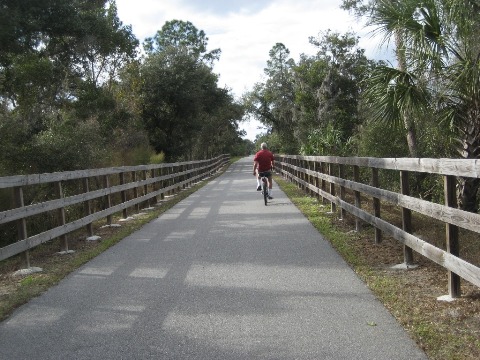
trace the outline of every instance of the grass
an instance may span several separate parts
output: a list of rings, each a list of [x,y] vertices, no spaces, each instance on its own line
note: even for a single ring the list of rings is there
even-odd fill
[[[462,281],[463,296],[451,303],[438,301],[436,297],[447,294],[447,275],[444,269],[423,257],[417,256],[414,261],[419,265],[415,270],[402,271],[394,270],[390,267],[403,262],[403,247],[393,239],[384,236],[382,244],[374,244],[374,229],[368,226],[363,226],[360,232],[354,232],[354,219],[348,216],[340,221],[338,215],[331,213],[331,208],[315,198],[309,196],[295,185],[277,176],[275,180],[279,186],[317,229],[332,245],[425,352],[431,360],[471,360],[480,358],[480,289]],[[438,240],[445,231],[444,225],[430,222],[427,218],[417,217],[414,230],[438,246]],[[399,210],[382,205],[382,216],[392,222],[399,222]],[[470,250],[478,246],[478,240],[475,234],[465,234],[461,244]],[[469,251],[468,255],[478,261],[479,256],[478,252]]]

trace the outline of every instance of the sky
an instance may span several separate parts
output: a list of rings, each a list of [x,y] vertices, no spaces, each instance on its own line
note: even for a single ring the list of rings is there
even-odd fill
[[[215,64],[213,71],[219,75],[218,87],[227,87],[235,97],[239,98],[246,92],[252,89],[253,85],[264,80],[264,69],[269,58],[269,52],[276,43],[283,43],[290,52],[290,56],[297,62],[301,54],[313,55],[316,51],[315,47],[309,43],[309,37],[315,37],[329,29],[342,34],[351,30],[361,37],[359,46],[365,49],[367,58],[384,59],[388,57],[388,50],[378,47],[380,42],[370,35],[370,31],[345,10],[340,9],[342,0],[128,0],[116,0],[120,20],[126,25],[131,25],[133,32],[141,43],[146,37],[152,37],[167,21],[176,20],[189,21],[199,30],[203,30],[208,38],[208,51],[221,48],[220,60]],[[246,131],[246,138],[254,140],[256,135],[262,132],[260,123],[256,121],[242,122],[240,128]]]

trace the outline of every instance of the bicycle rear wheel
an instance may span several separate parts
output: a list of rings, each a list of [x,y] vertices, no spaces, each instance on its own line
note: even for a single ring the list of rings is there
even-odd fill
[[[268,187],[266,179],[262,179],[262,187],[265,206],[267,206],[268,192]]]

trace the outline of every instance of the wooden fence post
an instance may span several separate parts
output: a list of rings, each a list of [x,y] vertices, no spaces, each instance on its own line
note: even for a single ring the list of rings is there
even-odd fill
[[[282,164],[283,169],[287,172],[285,174],[284,172],[284,177],[289,181],[291,181],[292,178],[291,173],[291,169],[289,165],[291,164],[291,159],[286,157],[284,157],[280,160],[286,164]]]
[[[355,164],[353,168],[354,182],[359,183],[360,179],[360,175],[359,166]],[[355,205],[356,207],[360,209],[361,207],[361,195],[359,191],[354,191]],[[361,228],[361,220],[357,217],[355,217],[355,231],[359,232]]]
[[[308,184],[310,184],[310,176],[306,171],[304,174],[304,183],[306,183],[305,188],[305,192],[306,190],[307,194],[312,195],[312,193],[310,189],[309,188]],[[305,171],[310,170],[310,161],[308,160],[304,160],[304,164],[303,169],[304,167]]]
[[[294,183],[295,184],[294,176],[296,175],[296,170],[292,168],[295,164],[295,160],[291,157],[288,158],[288,162],[290,165],[289,170],[289,174],[290,182]]]
[[[180,174],[182,171],[183,165],[177,165],[176,168],[175,172],[176,174],[174,183],[176,183],[177,184],[176,189],[177,189],[177,193],[180,193],[182,189],[183,185],[182,184],[182,188],[179,183],[180,182],[182,182],[183,178],[183,176],[181,175],[177,175]],[[215,169],[213,167],[212,169],[212,176],[215,174],[213,170]]]
[[[23,217],[17,221],[17,232],[18,240],[23,240],[27,239],[26,219]],[[14,195],[15,207],[19,208],[24,207],[24,203],[23,188],[21,187],[16,187],[12,190],[14,190]],[[30,257],[29,250],[24,251],[24,257],[26,268],[30,268]]]
[[[295,158],[294,160],[295,168],[296,166],[295,172],[294,174],[297,179],[300,179],[298,180],[296,180],[297,186],[298,188],[302,189],[302,186],[300,181],[298,181],[302,178],[302,176],[301,172],[297,169],[301,168],[301,164],[299,159]]]
[[[122,190],[121,193],[121,199],[122,203],[128,202],[127,201],[127,194],[125,190]],[[126,173],[122,172],[119,174],[120,180],[120,184],[123,185],[125,184],[125,174]],[[128,211],[126,207],[125,207],[122,212],[123,218],[126,219],[127,219],[128,215]]]
[[[335,185],[332,181],[330,184],[330,193],[332,196],[336,196]],[[332,163],[328,163],[328,174],[331,176],[333,176],[333,165]],[[331,212],[334,213],[336,212],[336,206],[335,202],[332,201],[331,204]]]
[[[109,190],[105,200],[106,202],[106,208],[110,208],[112,205],[112,203],[110,191]],[[104,178],[104,188],[109,189],[110,189],[109,175],[105,175]],[[110,215],[107,215],[107,225],[111,226],[113,221],[113,217],[110,213]]]
[[[131,180],[132,182],[136,182],[137,180],[137,176],[136,171],[131,171]],[[134,186],[133,191],[133,198],[136,199],[138,198],[139,194],[138,188]],[[138,203],[136,204],[135,205],[135,212],[138,214],[140,211],[140,204]]]
[[[307,192],[307,187],[305,184],[307,181],[307,175],[305,171],[307,168],[306,162],[303,158],[301,161],[300,159],[300,168],[304,170],[300,172],[301,176],[300,176],[302,181],[301,183],[301,187],[304,192]]]
[[[321,187],[322,191],[326,193],[327,191],[327,184],[326,180],[322,178],[321,183]],[[325,168],[325,164],[324,162],[320,162],[320,170],[322,174],[325,174],[326,172]],[[326,199],[323,195],[322,197],[322,203],[325,204],[326,204]]]
[[[183,182],[182,187],[183,190],[185,190],[187,186],[186,182],[185,181],[187,180],[187,176],[188,175],[184,174],[180,177],[180,181]],[[179,166],[179,172],[184,173],[187,165],[183,164]]]
[[[192,166],[192,175],[191,175],[193,178],[191,182],[192,186],[199,182],[199,179],[197,178],[199,165],[197,163],[193,163]]]
[[[174,168],[174,166],[170,166],[168,169],[169,171],[169,175],[173,175],[175,171]],[[175,177],[173,177],[169,179],[169,185],[172,186],[175,184]],[[174,195],[175,193],[175,188],[173,188],[169,191],[169,195]]]
[[[412,233],[412,229],[411,210],[406,208],[402,207],[402,227],[404,231],[411,234]],[[409,184],[409,173],[406,171],[400,171],[400,177],[401,193],[404,195],[410,195]],[[404,245],[404,262],[407,266],[413,264],[413,251],[409,246]]]
[[[151,169],[150,173],[151,179],[155,179],[156,177],[156,173],[157,173],[156,169]],[[156,180],[152,185],[152,191],[155,192],[158,190],[158,183]],[[152,198],[151,201],[152,206],[156,205],[158,203],[157,198],[157,196],[156,196]]]
[[[162,167],[162,172],[163,176],[167,176],[168,177],[170,173],[169,168],[170,167],[164,167],[163,169]],[[163,180],[163,185],[162,185],[164,189],[168,187],[170,185],[170,181],[167,177],[167,179]],[[163,194],[162,199],[163,199],[167,196],[169,196],[170,192],[171,191],[164,191]]]
[[[190,188],[192,186],[192,182],[191,177],[192,177],[191,172],[192,167],[191,163],[187,163],[185,167],[186,167],[187,174],[185,176],[186,180],[188,180],[185,187],[188,188]]]
[[[309,160],[305,160],[305,165],[306,163],[305,169],[307,170],[311,170],[311,163]],[[305,179],[308,184],[311,184],[311,175],[307,173],[305,175]],[[311,196],[313,195],[313,191],[311,190],[310,189],[307,184],[307,192],[309,196]]]
[[[148,193],[148,186],[146,183],[143,187],[143,195],[147,195]],[[143,170],[143,178],[142,178],[145,182],[147,179],[147,170]],[[150,199],[149,199],[145,201],[145,203],[144,207],[146,208],[150,208]]]
[[[345,177],[345,165],[343,164],[339,164],[339,175],[340,179],[344,179]],[[346,201],[345,200],[346,191],[344,186],[340,186],[340,198],[342,201]],[[340,220],[342,220],[345,218],[346,214],[346,210],[342,207],[340,207]]]
[[[459,251],[458,226],[446,223],[446,251],[452,255],[459,256]],[[456,190],[456,179],[454,175],[449,175],[444,177],[444,185],[445,201],[445,205],[451,207],[457,207]],[[448,282],[449,294],[451,298],[456,298],[461,296],[460,277],[456,274],[448,270]]]
[[[319,163],[316,161],[314,161],[314,170],[317,174],[314,178],[314,184],[316,188],[316,195],[317,201],[320,201],[320,193],[318,189],[319,189],[320,185],[320,180],[318,175],[319,169]]]
[[[90,201],[88,200],[84,202],[84,208],[85,216],[89,216],[92,213]],[[89,179],[87,178],[83,178],[83,190],[85,194],[89,192]],[[93,226],[91,222],[86,225],[86,227],[88,236],[93,236]]]
[[[288,165],[289,163],[288,172],[288,177],[290,181],[290,182],[294,183],[294,179],[295,171],[292,167],[294,166],[294,159],[292,157],[288,157]]]
[[[59,225],[62,226],[66,224],[65,208],[63,207],[62,207],[57,210],[57,216]],[[61,244],[61,250],[65,252],[66,253],[69,251],[68,246],[67,234],[64,234],[60,236]],[[61,183],[61,181],[59,181],[54,184],[56,195],[58,199],[62,199],[64,197],[63,195],[63,191]]]
[[[374,197],[373,200],[373,207],[374,215],[376,218],[380,218],[380,201],[379,199]],[[378,169],[376,168],[372,168],[372,186],[378,188],[379,186],[379,178]],[[382,239],[382,235],[381,230],[376,227],[375,228],[375,244],[377,244],[381,243]]]

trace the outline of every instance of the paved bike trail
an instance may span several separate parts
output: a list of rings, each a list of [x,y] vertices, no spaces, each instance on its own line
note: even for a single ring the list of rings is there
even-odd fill
[[[252,157],[236,162],[222,175],[148,224],[73,273],[56,286],[15,311],[12,316],[0,324],[0,359],[286,359],[426,359],[425,355],[415,344],[348,266],[279,189],[274,184],[273,201],[265,207],[252,174]]]

